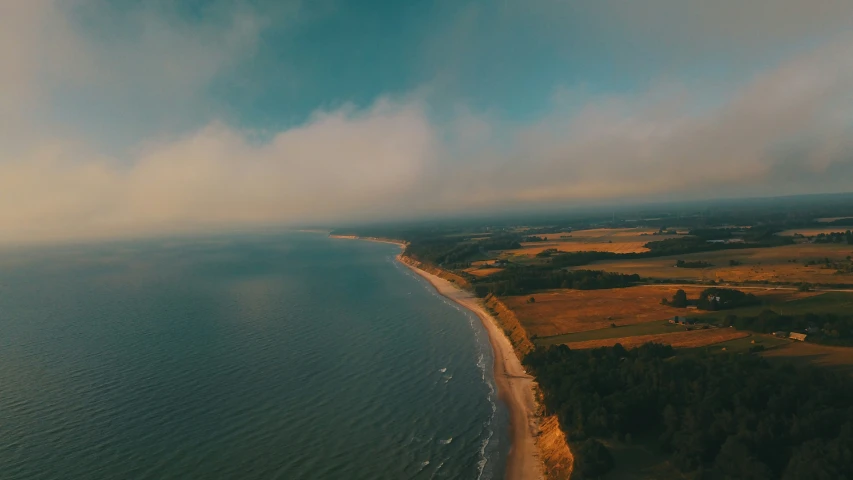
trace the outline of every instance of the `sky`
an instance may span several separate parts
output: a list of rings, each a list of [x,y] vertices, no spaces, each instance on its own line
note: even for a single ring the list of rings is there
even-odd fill
[[[35,243],[146,236],[267,226],[406,219],[533,208],[853,191],[853,3],[848,0],[493,0],[378,1],[374,0],[0,0],[0,243]]]

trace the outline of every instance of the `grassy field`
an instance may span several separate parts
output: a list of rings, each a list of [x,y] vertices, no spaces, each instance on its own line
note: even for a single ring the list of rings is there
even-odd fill
[[[793,341],[786,338],[780,338],[770,335],[751,333],[745,332],[749,335],[719,343],[713,346],[714,351],[726,351],[732,353],[741,353],[748,352],[751,347],[758,345],[762,345],[767,350],[790,344]]]
[[[853,373],[853,347],[842,347],[828,346],[805,342],[794,341],[761,354],[769,360],[790,362],[796,365],[812,364],[848,373]]]
[[[600,242],[574,241],[564,241],[562,242],[528,242],[522,243],[522,248],[506,252],[514,256],[519,256],[523,255],[532,256],[549,249],[556,249],[561,252],[571,253],[569,252],[592,251],[620,253],[637,253],[649,251],[645,247],[646,241],[632,242]]]
[[[557,290],[533,295],[535,303],[528,303],[530,296],[510,296],[502,299],[509,309],[514,311],[522,325],[531,334],[541,338],[564,334],[608,329],[614,323],[620,328],[633,325],[666,320],[674,316],[696,316],[708,314],[700,311],[676,308],[660,304],[663,298],[671,298],[678,289],[684,289],[689,298],[697,298],[705,286],[685,286],[644,285],[627,288],[594,290]],[[826,301],[803,304],[790,304],[796,300],[801,300],[811,296],[826,295],[814,292],[798,292],[793,290],[751,289],[749,291],[762,298],[766,305],[755,307],[755,315],[764,309],[779,305],[786,313],[789,304],[802,309],[811,309],[818,312],[835,311],[848,307],[853,295],[848,294],[826,297]],[[722,319],[722,313],[709,314]],[[636,334],[654,333],[644,331]]]
[[[649,285],[617,289],[587,290],[560,290],[532,295],[536,303],[527,303],[530,296],[517,296],[503,298],[504,303],[515,312],[525,329],[531,334],[539,337],[606,328],[612,323],[619,325],[625,325],[662,320],[678,315],[686,315],[689,311],[661,305],[662,298],[671,298],[679,287]],[[696,297],[703,287],[683,287],[689,296]]]
[[[663,306],[661,312],[664,319],[677,314],[695,317],[704,322],[713,323],[723,320],[726,315],[753,316],[760,314],[764,310],[770,310],[789,315],[811,313],[826,314],[824,313],[847,314],[853,310],[853,294],[842,292],[810,292],[782,291],[769,289],[755,292],[766,304],[715,312],[689,311]],[[683,330],[684,327],[673,325],[664,320],[620,325],[611,329],[608,322],[595,322],[599,329],[569,330],[562,334],[547,336],[539,335],[536,343],[543,346],[558,344],[594,341],[630,337],[664,335]],[[699,289],[694,287],[685,287],[688,297],[695,297]],[[762,335],[755,337],[759,340],[772,342],[776,339],[770,336]],[[606,306],[601,306],[602,314],[607,312]],[[566,322],[562,325],[570,326],[572,322]],[[536,304],[525,304],[526,308]],[[633,287],[627,291],[643,287]],[[667,315],[668,312],[679,312]],[[789,340],[782,340],[784,344]]]
[[[597,251],[619,253],[636,253],[648,251],[644,246],[648,242],[677,237],[673,235],[652,235],[656,231],[652,229],[622,228],[620,229],[595,229],[537,235],[547,241],[522,243],[522,248],[503,252],[503,257],[533,256],[547,249],[556,249],[564,252]]]
[[[577,268],[582,269],[594,268],[612,272],[631,274],[635,273],[645,278],[674,280],[739,282],[756,281],[787,283],[806,282],[816,284],[853,284],[853,274],[849,273],[838,274],[834,268],[826,268],[822,265],[805,265],[810,261],[822,262],[827,258],[834,262],[847,262],[846,258],[853,255],[853,245],[841,244],[813,244],[806,243],[770,248],[730,250],[644,259],[619,260],[598,262]],[[714,266],[706,268],[679,268],[675,266],[677,260],[707,262]],[[737,262],[733,266],[730,261]]]
[[[537,345],[542,346],[604,340],[608,339],[667,334],[684,331],[684,327],[668,323],[668,321],[656,321],[652,322],[629,325],[613,328],[607,328],[569,333],[545,337],[539,337],[534,341]]]
[[[755,316],[766,310],[771,310],[784,315],[792,315],[813,313],[820,314],[832,314],[845,315],[853,312],[853,293],[841,292],[790,292],[774,294],[772,290],[768,294],[760,297],[766,300],[766,304],[715,312],[700,312],[697,316],[710,322],[721,320],[727,315],[750,316]],[[754,290],[744,290],[752,292]]]
[[[503,268],[489,268],[474,267],[463,270],[472,275],[479,277],[483,277],[491,275],[500,272],[504,270]]]
[[[704,330],[678,331],[652,335],[642,335],[573,342],[566,343],[571,349],[588,349],[613,346],[618,343],[625,348],[633,348],[651,342],[665,344],[680,348],[691,348],[702,347],[749,336],[748,332],[740,331],[730,328],[712,328]]]

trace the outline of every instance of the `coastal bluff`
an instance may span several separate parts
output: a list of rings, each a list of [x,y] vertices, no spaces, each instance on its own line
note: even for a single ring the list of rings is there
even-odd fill
[[[507,307],[498,297],[490,294],[484,300],[484,304],[500,326],[510,341],[517,356],[521,361],[531,351],[536,348],[514,312]]]

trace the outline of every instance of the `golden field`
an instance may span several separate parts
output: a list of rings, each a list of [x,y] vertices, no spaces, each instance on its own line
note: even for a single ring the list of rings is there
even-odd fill
[[[522,248],[504,252],[513,256],[533,256],[547,249],[555,249],[565,252],[594,251],[621,253],[638,253],[648,251],[644,246],[647,242],[662,240],[676,237],[672,235],[651,235],[657,230],[647,229],[621,228],[623,229],[595,229],[536,235],[547,240],[539,242],[522,242]]]
[[[521,249],[517,249],[505,252],[515,256],[533,256],[547,249],[556,249],[562,252],[594,251],[620,253],[638,253],[648,251],[644,245],[649,241],[635,242],[621,242],[615,243],[603,242],[563,241],[561,242],[524,242]]]
[[[613,272],[632,274],[636,273],[645,278],[661,279],[708,280],[737,282],[752,281],[795,283],[799,282],[833,284],[853,283],[853,273],[836,274],[836,269],[824,268],[820,265],[808,266],[804,264],[810,260],[821,261],[826,257],[833,261],[845,261],[846,257],[853,255],[853,245],[841,244],[815,244],[805,243],[771,248],[740,249],[653,258],[595,262],[579,269],[597,269]],[[677,260],[692,261],[703,261],[713,264],[712,268],[676,268],[675,264]],[[729,266],[730,259],[741,263],[741,265]]]
[[[676,308],[660,304],[663,298],[671,299],[678,289],[683,289],[689,298],[696,298],[706,286],[641,285],[627,288],[591,290],[580,290],[564,289],[524,296],[511,296],[502,298],[502,302],[516,315],[518,321],[529,334],[540,338],[579,332],[607,329],[613,324],[623,326],[665,320],[675,316],[693,316],[708,313],[695,310]],[[749,291],[769,303],[777,304],[820,294],[819,292],[798,292],[794,290],[750,289]],[[535,299],[535,303],[527,303],[531,296]]]
[[[662,286],[638,286],[630,288],[590,290],[559,290],[531,295],[535,298],[535,303],[526,303],[531,296],[513,296],[502,298],[503,303],[516,314],[520,322],[530,335],[544,337],[568,333],[607,328],[613,323],[624,325],[662,320],[678,315],[686,315],[690,310],[661,305],[661,298],[671,298],[680,287]],[[690,298],[695,298],[704,287],[682,287]]]
[[[490,268],[474,267],[469,268],[464,270],[464,271],[472,275],[479,277],[484,277],[500,272],[504,270],[503,268]]]
[[[719,329],[694,330],[660,334],[601,339],[567,343],[571,349],[588,349],[613,346],[618,343],[627,349],[637,347],[649,342],[665,344],[681,348],[690,348],[701,347],[735,339],[750,336],[748,332],[727,328]]]

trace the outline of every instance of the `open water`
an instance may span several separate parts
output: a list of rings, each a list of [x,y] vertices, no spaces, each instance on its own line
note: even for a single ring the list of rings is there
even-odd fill
[[[0,478],[8,480],[71,479],[355,479],[502,478],[508,447],[507,412],[498,400],[492,376],[492,354],[485,331],[477,318],[437,294],[426,282],[393,259],[399,250],[393,245],[328,238],[320,234],[292,233],[271,235],[232,236],[0,251]]]

